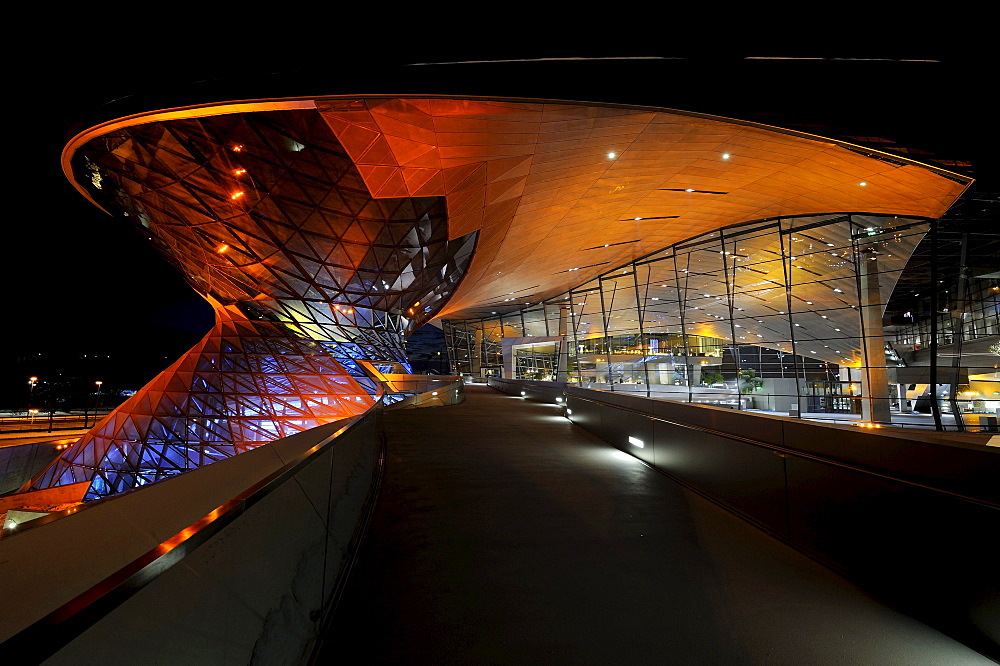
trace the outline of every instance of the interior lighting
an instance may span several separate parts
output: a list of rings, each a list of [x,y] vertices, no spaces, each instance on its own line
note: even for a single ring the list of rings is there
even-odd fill
[[[244,192],[240,191],[239,191],[237,192],[236,192],[231,195],[231,199],[234,200],[238,199],[244,196]]]
[[[433,393],[432,391],[432,396],[437,396],[439,392],[435,391]]]
[[[521,392],[520,390],[520,395],[521,397],[525,397],[526,396],[526,392],[522,390]]]
[[[244,146],[241,144],[234,144],[231,148],[233,152],[240,152],[243,150]]]
[[[628,439],[629,443],[639,448],[644,448],[644,444],[643,440],[641,440],[633,436],[629,436]]]
[[[246,169],[240,168],[237,169],[233,171],[234,175],[238,176],[242,175],[246,173]]]
[[[730,154],[728,153],[723,153],[722,155],[722,159],[727,160],[730,158]]]
[[[567,416],[571,416],[573,412],[572,413],[572,409],[568,408],[566,410],[566,414]]]
[[[843,291],[842,290],[838,288],[834,288],[833,291],[836,293],[843,293]]]
[[[216,249],[217,253],[222,254],[229,250],[229,246],[226,244],[222,244]]]
[[[615,152],[609,152],[607,156],[608,156],[609,159],[614,159],[617,157],[617,153]]]
[[[687,188],[683,191],[690,193],[694,192],[695,190],[692,188]]]
[[[859,183],[859,186],[863,187],[867,186],[867,182],[862,181],[862,182]]]

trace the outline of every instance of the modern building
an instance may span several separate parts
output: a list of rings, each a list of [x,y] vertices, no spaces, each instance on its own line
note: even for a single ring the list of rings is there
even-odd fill
[[[116,636],[143,643],[131,623],[150,623],[232,656],[275,646],[289,655],[312,644],[337,592],[378,484],[381,405],[407,396],[385,390],[413,380],[402,343],[417,328],[431,322],[444,328],[453,372],[561,405],[563,415],[814,557],[865,580],[929,599],[922,608],[946,630],[994,650],[979,578],[989,565],[989,526],[997,519],[987,438],[886,435],[812,422],[823,419],[863,424],[989,429],[1000,380],[990,347],[1000,336],[996,274],[969,258],[995,247],[943,223],[969,193],[973,177],[854,141],[741,120],[647,106],[472,94],[454,94],[227,97],[228,101],[153,104],[92,123],[70,138],[62,155],[65,174],[83,197],[140,231],[215,310],[215,325],[204,338],[22,487],[23,497],[47,497],[48,509],[89,503],[73,520],[39,519],[56,530],[27,529],[3,544],[6,562],[44,561],[50,576],[10,586],[32,605],[3,627],[18,645],[37,645],[53,626],[60,638],[45,654],[98,654]],[[925,309],[898,315],[892,299],[904,288],[912,301],[925,283],[954,286],[947,302],[932,288]],[[900,561],[947,563],[923,590],[913,590]],[[203,637],[205,622],[226,616],[239,638]],[[62,569],[50,545],[78,543],[82,554]],[[944,237],[957,248],[945,258],[936,252]],[[143,516],[124,531],[120,516]],[[870,542],[889,553],[872,561]]]
[[[402,339],[432,318],[444,322],[454,371],[464,375],[549,380],[697,402],[790,413],[859,413],[865,421],[888,422],[929,391],[930,379],[899,367],[883,326],[884,308],[915,247],[972,182],[967,176],[837,140],[747,122],[661,109],[558,101],[421,96],[332,96],[218,103],[138,113],[91,126],[73,137],[64,150],[64,170],[80,193],[109,213],[129,218],[215,308],[217,324],[205,339],[84,437],[32,483],[30,489],[74,485],[83,499],[100,497],[149,483],[323,423],[363,412],[375,403],[378,373],[406,364]],[[984,332],[996,335],[995,301]]]

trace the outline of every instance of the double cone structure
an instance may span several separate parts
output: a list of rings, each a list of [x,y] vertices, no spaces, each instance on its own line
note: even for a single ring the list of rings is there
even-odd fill
[[[331,130],[315,111],[281,111],[145,124],[104,134],[81,149],[74,165],[102,208],[130,217],[214,306],[217,323],[202,341],[99,424],[33,482],[32,490],[90,481],[84,499],[93,499],[144,485],[324,423],[363,413],[373,404],[380,388],[357,361],[405,366],[404,336],[436,313],[462,277],[475,245],[475,232],[449,241],[443,197],[373,198]]]

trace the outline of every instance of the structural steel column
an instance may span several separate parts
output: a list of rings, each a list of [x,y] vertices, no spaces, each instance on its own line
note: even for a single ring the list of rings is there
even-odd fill
[[[471,374],[475,377],[481,377],[483,331],[483,322],[479,321],[479,327],[475,329],[474,338],[474,342],[472,347],[470,356]]]
[[[862,349],[864,364],[864,371],[861,376],[862,388],[862,419],[871,422],[890,422],[891,418],[887,372],[885,365],[885,345],[882,321],[882,300],[880,295],[879,274],[877,256],[872,250],[862,252],[858,262],[861,310],[864,334]]]
[[[556,381],[561,382],[568,382],[568,364],[569,348],[570,342],[567,338],[568,328],[568,315],[570,306],[560,305],[559,308],[558,331],[558,336],[560,337]]]

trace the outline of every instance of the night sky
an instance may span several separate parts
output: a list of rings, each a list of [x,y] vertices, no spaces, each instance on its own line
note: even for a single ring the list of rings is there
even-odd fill
[[[367,56],[349,59],[350,77],[333,76],[344,57],[332,44],[310,43],[295,51],[251,52],[234,43],[214,44],[195,51],[151,48],[141,56],[119,41],[109,45],[91,30],[48,35],[36,59],[30,58],[7,79],[22,100],[21,116],[7,128],[14,146],[6,157],[7,186],[1,272],[8,291],[0,364],[0,409],[22,393],[27,376],[71,375],[86,383],[102,378],[108,388],[138,388],[195,343],[211,325],[211,310],[129,225],[96,209],[72,188],[61,173],[59,155],[74,122],[90,117],[101,103],[140,91],[168,89],[191,81],[249,78],[292,69],[305,70],[330,89],[302,90],[297,94],[340,92],[398,92],[379,88],[380,76],[404,63],[507,58],[608,55],[575,49],[563,53],[525,52],[525,46],[470,46],[377,55],[355,43],[349,49]],[[904,66],[900,63],[813,63],[749,65],[739,57],[694,56],[657,65],[677,78],[652,87],[649,80],[604,82],[609,99],[641,86],[647,91],[635,102],[744,117],[764,108],[779,126],[783,118],[809,116],[825,120],[845,110],[870,119],[874,131],[920,140],[974,160],[980,178],[996,184],[996,163],[978,131],[987,126],[984,74],[995,71],[995,62],[970,63],[946,59],[938,64]],[[490,83],[490,76],[513,91],[510,71],[458,64],[435,70],[453,78],[457,89],[470,92]],[[533,68],[517,81],[524,97],[540,96],[554,81],[550,70]],[[793,67],[781,85],[774,84],[775,67]],[[406,72],[428,77],[431,69],[409,67]],[[901,89],[919,83],[925,87],[920,95]],[[573,81],[579,99],[589,82]],[[632,49],[634,55],[657,55],[654,49]],[[784,55],[770,49],[749,54]],[[908,57],[936,57],[911,52]]]

